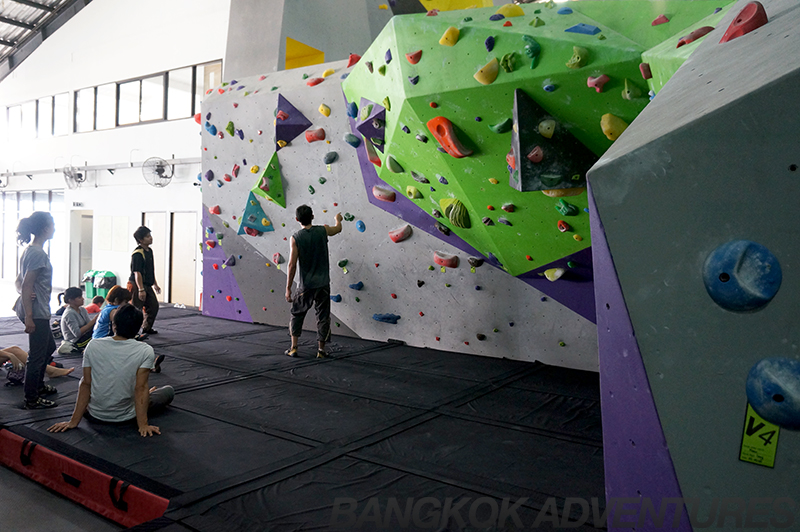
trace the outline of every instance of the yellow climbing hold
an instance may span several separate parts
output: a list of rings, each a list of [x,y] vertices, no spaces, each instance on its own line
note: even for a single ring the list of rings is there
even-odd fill
[[[324,104],[321,104],[318,109],[321,114],[327,117],[329,117],[331,113],[331,111],[330,107]]]
[[[547,279],[552,282],[557,280],[563,276],[566,271],[564,268],[552,268],[545,271],[544,274]]]
[[[327,69],[322,73],[322,77],[325,78],[335,73],[335,70],[333,69]]]
[[[525,14],[522,8],[518,5],[511,3],[501,6],[496,12],[496,14],[500,14],[507,18],[522,16],[526,15]]]
[[[382,102],[383,107],[387,110],[385,111],[391,111],[391,103],[389,98],[387,95]]]
[[[541,135],[546,138],[552,138],[555,128],[556,124],[554,120],[550,119],[547,119],[540,122],[538,126],[538,130]]]
[[[574,240],[578,241],[582,241],[583,239],[580,235],[576,234],[574,235],[573,236]]]
[[[490,183],[494,184],[498,184],[499,182],[498,180],[494,178],[490,178],[489,181]]]
[[[262,218],[261,222],[263,226],[267,227],[271,225],[271,222],[266,218]]]
[[[379,9],[384,10],[388,10],[388,7],[390,7],[386,4],[380,4],[379,7]]]
[[[250,172],[254,174],[258,172],[259,171],[259,167],[258,165],[254,165],[250,167]]]
[[[580,188],[570,188],[547,190],[540,191],[545,195],[551,197],[559,197],[576,196],[581,194],[585,192],[586,188],[578,187]]]
[[[286,146],[287,144],[287,142],[283,140],[278,140],[277,143],[278,146],[282,148]]]
[[[617,139],[624,131],[628,126],[627,122],[612,114],[608,113],[601,116],[601,127],[603,132],[607,138],[613,141]]]
[[[410,185],[406,187],[406,196],[410,198],[411,199],[419,199],[423,198],[423,196],[419,190],[415,187]]]
[[[494,82],[497,78],[499,71],[499,63],[496,57],[489,62],[477,72],[473,76],[475,80],[484,85],[488,85]]]
[[[453,46],[457,43],[459,36],[460,32],[458,28],[450,26],[445,32],[439,41],[439,44],[447,46]]]

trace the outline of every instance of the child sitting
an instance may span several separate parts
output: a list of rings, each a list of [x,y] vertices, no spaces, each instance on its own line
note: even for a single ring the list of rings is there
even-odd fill
[[[101,312],[101,307],[105,301],[104,297],[98,295],[93,298],[91,304],[86,306],[86,309],[89,314],[95,314]]]
[[[118,285],[114,285],[109,291],[106,298],[107,305],[103,308],[95,325],[92,335],[93,338],[101,338],[109,336],[113,336],[111,326],[112,321],[118,307],[130,301],[131,295],[130,291]]]
[[[60,354],[80,354],[92,338],[92,331],[98,316],[90,318],[87,311],[83,306],[84,302],[83,294],[81,289],[76,287],[70,287],[64,291],[64,300],[68,305],[61,319],[61,329],[64,340],[58,351]]]

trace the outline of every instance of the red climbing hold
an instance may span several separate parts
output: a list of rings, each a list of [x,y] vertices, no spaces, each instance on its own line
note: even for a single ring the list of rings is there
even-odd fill
[[[465,345],[469,345],[469,342],[467,341],[464,342]]]
[[[238,177],[239,172],[240,168],[238,164],[234,164],[233,168],[231,174],[232,172],[233,177]]]
[[[655,26],[669,22],[669,19],[663,14],[662,14],[652,21],[651,26]]]
[[[219,94],[224,94],[225,90],[221,88],[219,88],[218,91]]]
[[[424,316],[424,313],[420,311],[419,314],[421,317]]]
[[[597,93],[601,93],[604,86],[610,79],[607,75],[603,74],[597,77],[589,76],[587,79],[587,86],[595,89]]]
[[[208,240],[204,243],[210,248],[215,248],[216,244],[216,242],[212,240]]]
[[[227,182],[231,182],[232,181],[232,177],[228,174],[224,174],[224,175],[223,179]]]
[[[195,121],[199,124],[202,124],[202,120],[201,113],[198,113],[194,115],[194,117]]]
[[[760,2],[756,1],[748,4],[743,8],[727,29],[719,43],[724,43],[744,35],[768,23],[767,15],[763,5]]]
[[[563,220],[559,220],[557,225],[560,232],[566,232],[570,230],[571,228],[568,223],[564,222]]]
[[[325,132],[323,128],[319,128],[315,130],[309,130],[305,132],[305,137],[308,143],[325,140],[326,136]]]
[[[430,102],[430,104],[429,104],[431,108],[437,108],[438,106],[439,105],[435,102]]]
[[[458,256],[445,253],[438,251],[434,251],[434,263],[438,265],[452,268],[456,268],[459,264],[459,260]]]
[[[276,118],[282,121],[285,121],[289,116],[285,111],[281,110],[279,110],[276,115]]]
[[[416,64],[420,61],[422,53],[422,50],[417,50],[417,51],[405,54],[406,59],[408,60],[410,64]]]
[[[488,204],[487,209],[491,211],[495,210],[495,209],[492,205],[489,205]]]
[[[405,240],[410,237],[412,233],[411,225],[407,224],[403,226],[390,231],[388,233],[391,240],[395,243],[401,242]]]
[[[507,21],[502,25],[505,27],[511,27],[512,25],[511,21]]]
[[[338,203],[333,203],[333,206],[336,207],[338,206]]]
[[[317,85],[324,81],[324,78],[312,78],[307,80],[306,84],[308,85],[306,86],[312,87]]]
[[[691,32],[691,33],[681,38],[677,44],[676,48],[680,48],[682,46],[690,43],[704,36],[710,32],[714,30],[714,28],[710,26],[705,26]]]
[[[209,212],[212,214],[214,214],[219,215],[221,212],[219,205],[212,206],[214,207],[209,208]]]
[[[374,263],[374,265],[376,268],[379,267],[379,263]]]
[[[436,336],[435,339],[436,341],[440,341],[440,337]]]
[[[516,170],[516,166],[514,153],[512,148],[512,150],[506,155],[506,161],[508,165],[513,169],[511,170]]]
[[[526,255],[526,259],[529,261],[532,261],[533,260],[532,256],[528,255]]]
[[[214,270],[218,270],[219,269],[219,265],[217,263],[213,263],[215,264],[212,264],[212,266]]]
[[[644,79],[650,79],[653,77],[649,63],[641,63],[639,66],[640,71],[643,78]]]
[[[263,233],[253,228],[249,227],[245,227],[244,230],[247,235],[252,236],[259,236]]]
[[[457,137],[452,123],[449,119],[439,116],[428,121],[427,126],[429,130],[446,152],[455,158],[462,158],[471,155],[473,151],[464,147]],[[435,103],[431,101],[431,107],[435,107]]]
[[[426,16],[436,16],[439,14],[439,10],[437,9],[430,9],[426,14]]]
[[[393,293],[392,292],[391,296],[393,299],[397,299],[397,295]]]
[[[526,156],[528,160],[534,163],[540,163],[543,159],[543,149],[539,146],[535,146],[530,153]]]
[[[351,53],[349,56],[348,61],[347,68],[349,68],[356,64],[361,58],[361,56],[360,55]]]
[[[231,297],[233,296],[228,295],[227,297],[226,295],[226,300],[229,302],[231,302],[233,298]]]

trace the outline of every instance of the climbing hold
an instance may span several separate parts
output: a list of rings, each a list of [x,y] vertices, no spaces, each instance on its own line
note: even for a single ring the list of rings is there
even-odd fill
[[[603,87],[610,79],[607,75],[604,74],[596,77],[589,76],[587,80],[587,86],[595,89],[597,93],[602,93]]]
[[[610,140],[616,140],[624,131],[628,126],[628,124],[620,118],[612,114],[608,113],[601,116],[601,128],[606,137]]]
[[[446,185],[448,184],[448,181],[444,176],[438,175],[438,181],[443,184]]]
[[[566,29],[565,32],[569,32],[581,34],[592,35],[596,35],[602,31],[596,26],[583,23],[580,23]]]
[[[214,270],[218,270],[219,269],[219,265],[217,263],[213,263],[215,264],[212,264],[212,266]]]
[[[392,155],[387,156],[387,167],[391,173],[403,173],[405,172],[404,168],[400,165]]]
[[[315,190],[313,186],[309,185],[308,190],[311,195],[315,194]]]
[[[459,29],[451,26],[444,32],[443,36],[439,39],[439,44],[447,46],[454,46],[458,42],[459,36]]]
[[[635,85],[626,78],[624,81],[624,88],[622,92],[622,97],[627,100],[632,100],[641,96],[643,92]]]
[[[476,336],[476,337],[479,341],[483,341],[486,339],[486,335],[479,333]]]
[[[410,84],[415,85],[419,82],[419,75],[414,75],[416,76],[409,76],[408,78]]]
[[[579,210],[576,206],[567,202],[560,198],[558,202],[555,206],[556,210],[558,210],[562,215],[569,216],[574,216],[578,214]]]
[[[363,282],[359,281],[358,283],[350,284],[349,287],[350,288],[354,290],[360,291],[363,288],[364,284]]]
[[[535,146],[531,151],[526,157],[530,161],[533,163],[538,163],[542,161],[544,156],[542,148],[539,146]]]
[[[471,228],[469,213],[466,207],[460,200],[453,198],[445,198],[438,201],[445,215],[454,226],[461,228]]]
[[[774,298],[780,288],[782,280],[782,270],[777,258],[763,245],[748,240],[734,240],[719,246],[707,258],[703,267],[703,280],[709,296],[720,306],[731,311],[740,312],[756,310],[764,306]]]
[[[325,78],[335,73],[335,70],[333,69],[326,69],[322,74],[322,78]]]
[[[422,134],[417,134],[416,137],[417,140],[424,143],[427,143],[428,139],[427,136],[426,136]]]
[[[422,53],[422,50],[417,50],[417,51],[405,54],[406,59],[407,59],[410,64],[416,64],[420,61]]]
[[[541,135],[546,138],[552,138],[555,131],[556,124],[555,120],[551,119],[547,119],[541,121],[538,126],[538,130]]]
[[[387,49],[387,50],[385,53],[385,63],[388,64],[392,61],[392,58],[391,49]]]
[[[407,239],[411,236],[412,232],[412,227],[408,224],[407,224],[390,231],[389,232],[389,236],[393,243],[397,243],[401,242]]]
[[[276,114],[275,115],[277,120],[285,121],[289,116],[285,111],[281,110],[276,110]]]
[[[226,299],[229,303],[230,302],[233,300],[232,296],[228,295],[227,297],[226,295]]]
[[[484,217],[483,219],[482,217],[482,222],[487,226],[493,226],[494,224],[494,222],[488,217]]]
[[[724,43],[744,35],[768,23],[767,15],[763,5],[758,0],[747,4],[740,12],[727,29],[719,43]]]
[[[562,220],[559,220],[557,224],[558,230],[561,232],[566,232],[571,230],[571,229],[570,225]]]
[[[397,295],[394,293],[392,293],[391,296],[393,299],[397,299]]]
[[[504,22],[503,26],[506,27],[511,27],[512,25],[511,21],[507,21],[505,22]]]
[[[257,165],[252,165],[250,168],[250,172],[254,174],[258,173],[260,169],[261,168]]]
[[[373,73],[373,63],[370,61],[368,61],[364,63],[367,69],[368,69],[370,73]]]
[[[365,145],[367,153],[368,160],[376,166],[381,167],[382,163],[372,143],[370,142],[366,142]]]
[[[206,242],[205,242],[209,249],[213,248],[216,246],[216,242],[212,240],[206,240]]]
[[[503,55],[500,61],[500,65],[506,73],[510,73],[514,71],[516,54],[515,52],[510,52],[504,55]]]
[[[572,8],[564,7],[562,8],[560,8],[557,12],[557,14],[563,15],[572,14],[573,12]]]
[[[434,263],[438,265],[447,267],[454,268],[458,267],[459,260],[458,256],[449,254],[439,251],[434,251]]]
[[[323,159],[324,164],[330,164],[334,162],[338,159],[338,153],[334,151],[333,151],[326,153]]]
[[[354,220],[355,218],[353,215],[348,212],[346,212],[343,216],[344,220],[350,222]]]
[[[387,323],[396,324],[399,319],[401,319],[401,316],[387,313],[388,314],[374,314],[373,317],[374,320]]]
[[[481,258],[469,257],[468,260],[469,265],[474,268],[480,267],[485,261]]]
[[[283,256],[279,253],[274,253],[272,258],[272,262],[277,265],[279,265],[285,262],[285,260]]]
[[[588,50],[582,47],[574,46],[573,49],[573,54],[566,64],[567,68],[577,69],[582,67],[586,65],[588,61]]]
[[[425,314],[421,311],[420,310],[419,314],[422,318],[424,315]]]
[[[543,89],[547,92],[553,92],[557,90],[557,86],[549,81],[550,80],[546,80],[543,84]]]
[[[502,5],[496,12],[498,14],[504,15],[504,17],[509,18],[521,16],[524,16],[525,14],[523,10],[519,5],[512,3]]]
[[[310,87],[315,86],[323,82],[325,78],[313,78],[307,80],[306,85]]]
[[[494,125],[490,125],[489,129],[496,133],[501,134],[511,131],[513,125],[513,121],[510,117],[502,122]]]
[[[406,187],[406,196],[411,199],[422,199],[423,197],[422,193],[415,187],[410,185]]]
[[[417,285],[418,287],[422,287],[425,283],[425,282],[421,280],[417,280]]]
[[[489,18],[490,21],[497,21],[502,20],[506,17],[502,14],[496,13],[492,15]]]
[[[566,271],[564,268],[552,268],[545,271],[544,274],[547,279],[552,282],[556,281],[563,276]]]
[[[214,175],[213,171],[209,169],[205,174],[205,178],[209,181],[211,181],[214,179]]]
[[[544,26],[545,22],[541,19],[538,17],[534,17],[534,18],[529,24],[529,26],[537,27]]]
[[[387,68],[385,64],[378,67],[378,71],[379,75],[384,76],[385,76]]]
[[[515,205],[510,203],[504,203],[501,208],[506,212],[507,212],[511,213],[515,211]]]
[[[345,268],[348,263],[348,259],[342,259],[338,261],[337,266],[341,268]]]
[[[205,128],[208,133],[213,136],[217,136],[217,131],[216,126],[213,125],[207,122],[205,124]]]
[[[790,430],[800,430],[800,361],[784,357],[764,358],[751,368],[746,381],[746,394],[750,405],[764,420]]]
[[[676,49],[680,47],[693,42],[696,40],[701,38],[710,32],[714,30],[714,28],[710,26],[704,26],[693,31],[687,35],[679,39]]]
[[[390,100],[388,96],[387,96],[382,100],[382,104],[386,111],[391,111],[391,104]]]
[[[490,37],[487,37],[484,44],[488,52],[490,52],[493,50],[495,43],[495,38],[492,36],[488,36]]]
[[[372,189],[372,193],[375,198],[381,201],[388,202],[394,202],[396,199],[396,195],[395,190],[388,187],[378,185],[374,185]]]
[[[437,108],[438,106],[439,105],[435,102],[430,102],[429,105],[431,108]]]
[[[351,67],[355,64],[361,59],[361,55],[351,53],[350,55],[349,53],[348,63],[346,68],[350,68]]]
[[[352,147],[357,148],[359,147],[361,143],[361,139],[355,135],[351,133],[345,133],[344,138],[345,142],[352,146]]]
[[[645,80],[653,78],[651,69],[649,63],[641,63],[639,66],[640,71],[642,76]]]
[[[425,184],[429,183],[429,181],[425,176],[418,173],[414,171],[411,172],[411,173],[414,180],[419,182]]]
[[[573,234],[573,239],[577,241],[582,241],[583,239],[580,235],[576,234],[574,236]]]
[[[372,137],[371,136],[370,141],[374,146],[382,146],[385,144],[385,140],[383,138],[377,137]]]
[[[426,12],[426,16],[436,16],[439,14],[439,10],[437,9],[432,9]]]
[[[495,57],[473,75],[475,80],[484,85],[488,85],[494,82],[497,78],[499,71],[499,63],[496,57]]]
[[[331,113],[331,108],[324,104],[320,104],[318,111],[323,115],[327,117],[329,117]]]
[[[225,129],[226,129],[230,136],[234,136],[235,130],[235,129],[234,125],[232,121],[229,121]]]
[[[319,128],[315,130],[309,130],[305,132],[305,137],[308,143],[325,140],[326,136],[324,128]]]
[[[288,144],[286,141],[282,140],[278,140],[276,143],[280,149],[284,147]]]
[[[508,226],[512,226],[512,224],[508,219],[504,217],[500,217],[499,219],[498,217],[498,222]]]
[[[211,214],[215,214],[217,215],[221,214],[221,210],[219,206],[220,205],[216,205],[208,209]]]
[[[348,117],[352,118],[356,118],[358,114],[358,108],[355,102],[350,102],[347,106],[347,113]]]
[[[360,220],[356,222],[356,229],[360,232],[364,232],[366,229],[365,223],[361,220]]]
[[[440,145],[447,153],[455,158],[462,158],[471,155],[473,151],[465,147],[458,138],[455,131],[454,126],[450,120],[441,116],[433,118],[426,123],[429,130]]]
[[[330,300],[337,303],[342,301],[342,296],[338,294],[334,295],[332,295],[330,296]]]
[[[651,26],[655,26],[669,22],[669,19],[663,14],[662,14],[655,18],[651,23]]]

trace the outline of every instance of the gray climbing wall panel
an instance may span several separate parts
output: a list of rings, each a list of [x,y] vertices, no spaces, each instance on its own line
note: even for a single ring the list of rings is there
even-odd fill
[[[487,264],[471,270],[465,253],[418,229],[407,240],[394,244],[387,233],[405,222],[369,203],[355,150],[342,139],[349,129],[340,80],[348,70],[344,61],[239,80],[207,95],[203,103],[203,174],[213,173],[212,180],[202,179],[204,205],[210,209],[219,206],[220,215],[209,215],[215,232],[223,222],[236,230],[252,189],[275,151],[275,115],[279,93],[312,123],[310,130],[324,128],[327,140],[308,143],[302,133],[278,151],[287,208],[256,196],[274,230],[258,236],[224,236],[221,244],[227,256],[239,252],[245,242],[253,251],[231,266],[253,320],[281,326],[289,322],[289,306],[279,304],[278,295],[284,292],[285,277],[276,277],[277,265],[266,266],[276,252],[288,258],[288,237],[300,227],[294,219],[294,209],[305,202],[314,209],[316,223],[332,224],[335,212],[352,213],[354,221],[344,223],[343,233],[330,239],[332,294],[342,295],[342,302],[331,304],[338,321],[362,338],[379,340],[396,339],[415,345],[460,352],[526,360],[597,371],[596,331],[593,324],[521,281]],[[460,266],[444,270],[434,265],[433,254],[436,250],[460,256]],[[204,298],[216,293],[213,277],[223,270],[204,269]],[[396,325],[374,321],[373,314],[393,313],[402,317]],[[320,77],[327,68],[335,71],[316,86],[307,86],[308,80]],[[322,158],[329,152],[337,151],[338,159],[327,167]],[[328,117],[318,111],[324,102],[332,110]],[[349,288],[349,284],[365,283],[361,292]],[[347,258],[346,272],[335,263]],[[356,221],[364,222],[365,232],[356,230]],[[239,166],[238,177],[233,177],[234,164]],[[234,135],[225,132],[230,121]]]
[[[800,340],[800,283],[797,278],[800,243],[796,202],[800,194],[800,102],[797,88],[800,81],[800,8],[795,1],[764,2],[770,23],[725,44],[718,44],[726,28],[748,2],[739,2],[588,174],[648,378],[624,385],[645,388],[649,384],[684,498],[700,497],[707,510],[713,498],[800,497],[800,433],[781,430],[774,469],[739,461],[746,409],[745,381],[752,366],[762,358],[777,356],[798,359]],[[701,270],[708,255],[721,244],[740,238],[764,244],[780,261],[784,281],[775,299],[759,312],[739,313],[724,310],[707,295]],[[638,468],[643,484],[647,484],[649,463],[638,461],[631,450],[631,469]],[[601,349],[600,360],[618,355]],[[628,441],[625,434],[617,434],[618,441]]]

